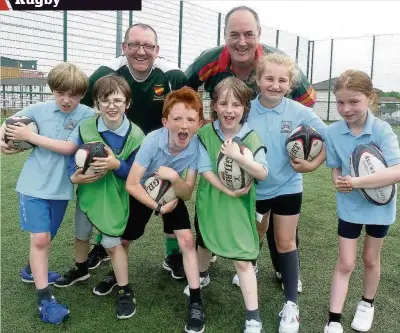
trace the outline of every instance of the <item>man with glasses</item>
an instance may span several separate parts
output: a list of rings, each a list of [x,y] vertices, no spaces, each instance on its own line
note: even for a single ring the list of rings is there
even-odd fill
[[[111,73],[115,73],[126,79],[132,91],[132,100],[126,112],[127,118],[141,128],[145,135],[152,131],[162,127],[162,110],[165,97],[170,91],[177,90],[186,85],[187,81],[183,72],[158,56],[160,49],[156,32],[150,25],[138,23],[131,26],[127,29],[122,46],[124,55],[114,59],[106,65],[101,66],[89,77],[89,89],[81,103],[92,107],[94,103],[92,94],[94,83],[100,78]],[[174,234],[166,236],[167,256],[164,261],[163,266],[166,270],[170,271],[173,278],[178,279],[184,278],[183,261],[176,238]],[[109,260],[107,253],[100,243],[100,235],[95,243],[99,243],[90,250],[88,262],[89,269],[93,269],[99,266],[101,262]],[[116,279],[112,271],[93,290],[98,295],[107,295],[116,285]]]
[[[210,49],[206,50],[190,65],[186,71],[189,86],[197,90],[203,84],[206,92],[212,95],[214,89],[219,82],[228,77],[234,76],[245,82],[250,89],[252,89],[254,98],[258,95],[259,91],[255,78],[257,60],[262,59],[264,54],[274,52],[283,52],[275,48],[260,43],[261,28],[258,14],[251,8],[244,6],[234,8],[228,12],[225,18],[225,24],[224,33],[226,44]],[[316,99],[316,94],[307,78],[301,72],[301,81],[299,85],[291,91],[291,98],[309,107],[314,106]],[[281,281],[282,277],[281,273],[279,257],[274,238],[274,227],[271,213],[267,235],[268,244],[273,265],[275,269],[277,278]],[[267,220],[262,223],[257,223],[257,226],[260,237],[260,248],[268,225]],[[237,275],[233,278],[232,284],[240,285],[239,279]],[[300,280],[298,282],[298,291],[302,292],[302,284]],[[258,274],[258,267],[254,261],[254,269]],[[290,321],[294,318],[286,318]],[[282,329],[280,332],[287,332]],[[261,218],[256,218],[261,222]],[[298,247],[298,237],[296,241]]]

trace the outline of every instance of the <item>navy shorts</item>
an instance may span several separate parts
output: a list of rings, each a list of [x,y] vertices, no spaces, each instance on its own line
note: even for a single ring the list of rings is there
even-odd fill
[[[296,215],[300,214],[301,210],[302,198],[302,192],[299,193],[282,195],[281,195],[274,198],[262,200],[256,200],[256,211],[263,215],[271,211],[271,213],[278,215],[287,216]]]
[[[353,223],[345,221],[339,218],[338,221],[338,235],[344,238],[351,239],[356,239],[360,236],[362,228],[364,225],[362,224]],[[366,232],[370,237],[379,238],[384,238],[387,234],[389,229],[389,225],[365,225]]]

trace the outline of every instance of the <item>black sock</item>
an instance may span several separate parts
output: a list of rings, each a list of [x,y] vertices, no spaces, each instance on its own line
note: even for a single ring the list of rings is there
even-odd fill
[[[328,323],[332,322],[336,322],[340,323],[341,321],[341,315],[343,314],[339,313],[334,313],[329,311],[329,318]]]
[[[207,269],[205,272],[200,272],[200,277],[203,278],[207,277],[209,274]]]
[[[118,285],[118,290],[123,290],[125,292],[132,292],[132,290],[129,284],[129,283],[123,286]]]
[[[39,306],[41,302],[43,300],[50,300],[52,296],[52,294],[51,290],[49,286],[46,287],[42,289],[37,289],[38,301]]]
[[[362,301],[364,301],[370,304],[371,304],[372,307],[374,300],[375,299],[368,299],[363,296],[362,297]]]
[[[26,267],[26,271],[28,274],[32,274],[32,272],[31,267],[29,261]]]
[[[79,273],[81,273],[81,275],[85,275],[88,274],[88,260],[84,261],[86,262],[80,263],[76,262],[76,266]]]
[[[254,310],[246,310],[246,320],[251,321],[249,320],[254,320],[260,322],[261,322],[259,311],[258,309]]]
[[[257,264],[257,260],[252,260],[251,262],[254,268]]]
[[[290,301],[297,303],[298,287],[299,266],[298,257],[298,253],[297,249],[291,252],[283,253],[279,253],[278,258],[282,276],[283,280],[285,297],[285,302]]]
[[[190,294],[190,303],[197,303],[201,304],[202,303],[201,298],[200,292],[200,288],[193,289],[189,288]]]

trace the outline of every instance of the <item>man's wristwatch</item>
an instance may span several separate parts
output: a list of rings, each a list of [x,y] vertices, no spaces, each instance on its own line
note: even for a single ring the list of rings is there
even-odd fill
[[[157,217],[160,213],[160,212],[162,205],[160,204],[159,203],[156,209],[155,208],[155,213],[154,213]]]

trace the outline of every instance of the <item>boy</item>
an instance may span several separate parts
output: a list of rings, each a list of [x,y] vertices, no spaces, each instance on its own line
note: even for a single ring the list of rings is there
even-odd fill
[[[190,88],[185,87],[168,94],[163,107],[162,120],[164,128],[152,132],[145,138],[140,149],[137,154],[127,180],[126,188],[132,196],[130,205],[130,209],[135,213],[129,221],[122,238],[131,241],[141,237],[153,211],[157,215],[162,214],[165,233],[175,233],[183,255],[184,268],[190,287],[189,318],[184,330],[189,333],[198,333],[204,331],[204,309],[201,300],[199,282],[199,273],[196,252],[192,234],[188,212],[183,200],[190,200],[194,186],[197,173],[196,169],[198,154],[198,140],[195,134],[203,122],[203,107],[199,95]],[[144,181],[153,173],[161,179],[170,181],[178,198],[164,205],[160,205],[149,196],[143,187]],[[184,181],[181,177],[184,169],[188,170]]]
[[[94,179],[84,178],[81,168],[75,171],[74,157],[71,156],[69,164],[69,173],[72,183],[79,184],[77,190],[77,201],[75,223],[75,242],[76,266],[71,269],[62,277],[55,282],[55,287],[68,287],[79,281],[85,280],[90,277],[88,270],[88,256],[89,244],[93,224],[103,235],[102,244],[110,256],[114,270],[118,287],[116,307],[117,319],[124,319],[132,317],[136,312],[133,292],[128,283],[128,269],[127,254],[122,246],[120,236],[124,231],[129,215],[129,202],[129,195],[125,188],[125,182],[137,151],[145,136],[139,127],[129,121],[125,115],[126,110],[131,102],[131,90],[125,79],[113,74],[102,77],[96,82],[93,89],[95,103],[101,113],[99,117],[88,119],[79,126],[80,136],[79,144],[95,141],[100,141],[111,148],[105,147],[108,158],[96,158],[92,166],[99,176]]]
[[[67,63],[61,63],[53,68],[48,75],[47,81],[55,100],[30,105],[14,115],[33,118],[38,125],[41,135],[30,132],[21,122],[14,125],[2,126],[1,139],[5,132],[10,139],[27,141],[36,146],[32,151],[24,165],[16,187],[18,193],[21,229],[30,231],[30,249],[29,264],[20,272],[24,282],[34,282],[37,290],[40,317],[45,323],[59,324],[70,314],[67,307],[57,302],[48,285],[53,282],[59,275],[53,272],[48,272],[48,253],[51,241],[55,236],[64,216],[68,201],[73,199],[73,186],[68,178],[67,171],[68,156],[76,151],[79,137],[78,124],[83,120],[94,115],[94,111],[90,108],[79,104],[88,87],[88,80],[85,74],[73,64]],[[11,154],[19,152],[10,148],[2,139],[0,143],[2,153]]]

